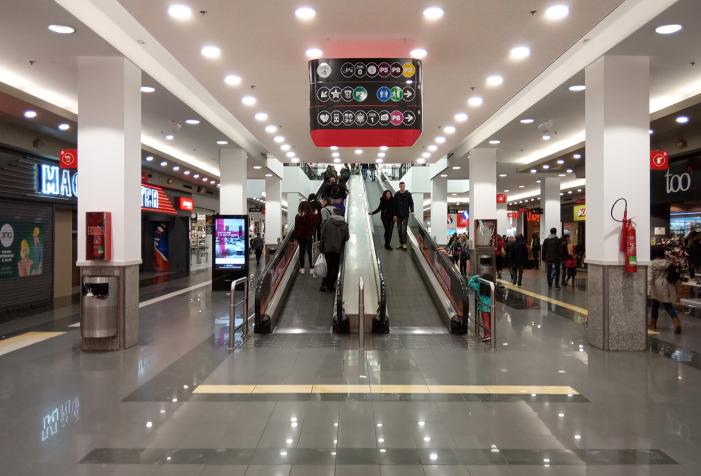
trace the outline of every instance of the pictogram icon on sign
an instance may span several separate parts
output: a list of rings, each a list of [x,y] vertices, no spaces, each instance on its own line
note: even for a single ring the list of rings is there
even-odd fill
[[[397,86],[393,86],[391,89],[391,100],[394,102],[398,102],[402,100],[403,96],[403,90],[401,87]]]
[[[328,78],[331,74],[332,73],[332,69],[330,65],[326,63],[321,63],[317,68],[317,73],[320,77],[324,79]]]
[[[367,76],[371,78],[372,78],[376,77],[379,71],[378,66],[377,64],[373,63],[369,63],[367,66]]]
[[[353,97],[356,102],[364,102],[366,99],[368,95],[367,89],[365,87],[361,86],[357,86],[353,91]]]
[[[390,76],[391,72],[391,67],[389,63],[383,62],[378,65],[378,69],[379,75],[382,78],[386,78]]]
[[[377,125],[379,122],[379,116],[378,112],[372,110],[367,112],[367,121],[368,125],[373,126]]]
[[[387,102],[391,97],[392,93],[390,89],[386,86],[382,86],[377,90],[376,94],[377,98],[382,102]]]
[[[367,114],[363,111],[357,111],[355,114],[355,121],[357,125],[361,126],[365,124],[367,120]]]
[[[331,114],[327,111],[322,111],[318,113],[317,117],[318,123],[324,126],[328,125],[331,121]]]
[[[391,117],[390,121],[392,125],[397,126],[403,124],[404,120],[404,115],[401,111],[397,110],[395,110],[391,112]]]
[[[78,154],[77,149],[61,149],[59,155],[59,167],[62,169],[77,169],[78,165]]]
[[[355,121],[355,116],[353,112],[348,110],[343,112],[343,124],[347,126],[353,125]]]
[[[363,63],[357,63],[355,66],[355,76],[358,78],[362,78],[365,76],[366,72],[366,65]]]
[[[390,73],[392,77],[397,78],[401,76],[403,71],[403,66],[399,63],[392,63],[390,69]]]
[[[345,78],[350,78],[353,76],[355,69],[353,63],[344,63],[341,68],[341,75]]]
[[[341,88],[337,86],[335,86],[330,89],[330,96],[332,101],[337,102],[341,100],[342,92]]]
[[[339,126],[342,124],[343,120],[343,114],[339,111],[333,111],[331,114],[331,124],[334,126]]]
[[[386,126],[390,124],[391,119],[391,115],[390,112],[386,111],[380,111],[379,116],[379,122],[382,126]]]
[[[326,102],[329,100],[330,96],[329,92],[329,88],[325,87],[322,87],[317,90],[317,99],[322,102]]]
[[[667,170],[669,167],[669,156],[667,152],[662,150],[652,150],[650,153],[650,166],[651,170]]]
[[[349,86],[347,86],[343,88],[342,93],[342,97],[344,101],[349,102],[353,100],[353,88]]]
[[[416,119],[416,115],[411,111],[406,111],[404,114],[404,118],[403,122],[406,126],[410,126],[413,125]]]
[[[407,86],[403,88],[403,99],[408,102],[412,100],[413,99],[415,95],[414,88],[409,86]]]
[[[405,63],[403,66],[402,73],[405,78],[410,78],[414,76],[416,70],[415,69],[414,65],[411,63]]]

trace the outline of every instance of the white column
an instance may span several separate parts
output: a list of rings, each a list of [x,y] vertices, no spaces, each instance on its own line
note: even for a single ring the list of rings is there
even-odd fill
[[[586,146],[587,158],[585,167],[587,216],[586,227],[586,253],[588,261],[603,264],[623,264],[623,258],[618,249],[620,224],[613,221],[610,216],[610,208],[615,200],[622,197],[626,198],[628,203],[628,217],[633,217],[636,224],[638,262],[645,263],[649,261],[650,226],[649,119],[649,57],[603,57],[586,69]]]
[[[126,266],[141,263],[141,211],[140,207],[141,155],[141,99],[140,95],[141,71],[127,59],[119,57],[80,57],[78,61],[79,72],[78,89],[78,99],[80,111],[78,126],[78,149],[79,163],[78,186],[78,227],[77,260],[79,265],[100,264],[86,262],[85,227],[85,213],[91,211],[107,211],[111,213],[112,227],[112,265]]]
[[[498,204],[500,203],[496,204],[497,220],[497,233],[500,235],[506,235],[509,226],[508,215],[508,207],[506,203]]]
[[[266,195],[265,208],[265,234],[264,239],[266,245],[275,245],[281,236],[282,222],[282,207],[281,178],[274,176],[265,178],[265,191]]]
[[[432,187],[430,211],[431,229],[431,233],[435,238],[438,245],[445,245],[448,241],[447,231],[448,197],[448,193],[447,189],[448,181],[447,177],[436,176],[432,180]]]
[[[557,236],[562,234],[561,213],[560,177],[545,177],[541,179],[541,208],[543,208],[543,216],[541,216],[540,229],[540,237],[541,243],[550,233],[550,229],[555,227]]]
[[[496,195],[497,191],[496,182],[496,149],[490,148],[479,148],[471,151],[469,161],[470,214],[470,220],[479,219],[497,219]]]
[[[415,193],[411,193],[414,204],[414,213],[419,222],[423,224],[424,222],[423,217],[424,219],[423,209],[424,197],[424,193],[419,192]]]
[[[221,178],[220,197],[220,214],[247,214],[248,209],[247,204],[247,193],[246,189],[247,181],[247,156],[244,150],[236,148],[231,148],[227,149],[221,149],[219,157]]]
[[[588,324],[586,331],[587,340],[591,345],[606,350],[645,350],[647,343],[647,293],[646,266],[649,262],[650,242],[649,102],[650,61],[647,56],[604,56],[586,68],[585,122],[586,126],[586,203],[587,207],[586,238]],[[624,267],[624,255],[619,252],[620,226],[611,216],[611,207],[618,198],[626,198],[628,206],[628,217],[634,220],[637,230],[637,273],[627,273]],[[617,218],[622,216],[622,207],[614,211]]]
[[[287,214],[288,230],[292,229],[294,225],[295,221],[295,217],[297,213],[300,201],[300,194],[296,192],[287,192],[287,206],[288,212]]]

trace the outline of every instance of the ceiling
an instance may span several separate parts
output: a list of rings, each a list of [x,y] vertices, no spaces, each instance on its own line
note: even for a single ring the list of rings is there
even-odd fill
[[[445,155],[478,125],[489,117],[620,4],[622,0],[568,0],[572,14],[562,22],[547,22],[543,17],[544,8],[554,3],[549,0],[499,0],[487,2],[475,0],[448,0],[441,3],[446,15],[435,23],[426,23],[421,13],[428,5],[425,1],[405,0],[381,14],[372,14],[378,9],[376,1],[364,0],[311,4],[318,13],[312,22],[304,23],[295,19],[296,2],[261,2],[257,0],[180,2],[191,5],[195,13],[190,21],[178,21],[168,15],[169,0],[120,0],[121,4],[223,105],[274,155],[281,157],[279,146],[253,117],[256,112],[266,112],[299,157],[306,162],[331,161],[329,149],[315,147],[309,138],[307,48],[319,47],[326,57],[406,57],[413,48],[421,47],[429,51],[424,63],[424,132],[415,147],[388,151],[384,162],[413,162],[439,134],[442,126],[453,124],[459,128],[433,155],[429,161]],[[520,62],[508,60],[510,48],[522,44],[531,47],[532,57]],[[366,150],[360,157],[347,150],[340,153],[343,161],[375,160],[377,150]],[[209,44],[220,46],[222,54],[218,60],[209,60],[200,54],[201,47]],[[502,74],[505,80],[500,87],[486,88],[484,79],[491,74]],[[465,101],[472,93],[484,96],[484,105],[479,108],[468,108]],[[228,74],[238,74],[243,80],[239,87],[227,86],[222,79]],[[461,110],[471,116],[466,124],[454,124],[453,115]],[[255,107],[245,107],[240,99],[249,93],[258,99]]]

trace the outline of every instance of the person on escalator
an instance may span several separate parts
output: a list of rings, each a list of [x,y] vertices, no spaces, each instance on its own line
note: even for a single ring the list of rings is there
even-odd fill
[[[320,202],[317,198],[316,194],[310,193],[307,200],[312,209],[317,217],[318,224],[313,235],[314,241],[318,241],[320,238],[321,213],[322,206]]]
[[[477,311],[480,315],[484,332],[483,342],[488,342],[491,338],[491,325],[490,321],[492,300],[491,295],[491,289],[489,285],[481,282],[479,278],[480,278],[486,281],[494,282],[494,276],[490,273],[485,273],[480,276],[476,275],[472,276],[468,281],[468,286],[472,289],[477,292],[476,298],[477,300]]]
[[[321,203],[322,207],[320,212],[321,222],[320,227],[334,214],[335,207],[326,199],[322,199]]]
[[[317,214],[316,216],[308,201],[301,201],[298,207],[298,212],[295,218],[295,223],[293,232],[295,238],[299,245],[299,260],[300,274],[305,274],[305,256],[308,255],[309,267],[309,273],[312,274],[313,267],[312,244],[314,231],[317,225]]]
[[[346,243],[350,238],[348,225],[339,209],[334,209],[334,214],[322,224],[320,247],[326,261],[327,269],[326,277],[323,278],[320,291],[325,292],[334,292],[341,258]]]
[[[394,218],[397,223],[400,244],[399,248],[407,249],[406,243],[407,241],[407,228],[410,214],[414,214],[414,204],[412,196],[405,186],[405,182],[399,182],[399,190],[395,193],[393,202],[394,208]]]
[[[394,210],[393,197],[390,190],[385,190],[380,198],[380,202],[376,210],[368,214],[373,215],[380,213],[381,218],[384,228],[384,247],[388,250],[392,250],[391,243],[394,225]]]
[[[349,164],[345,164],[343,168],[341,169],[340,174],[340,183],[347,187],[351,176],[351,171],[348,165]]]

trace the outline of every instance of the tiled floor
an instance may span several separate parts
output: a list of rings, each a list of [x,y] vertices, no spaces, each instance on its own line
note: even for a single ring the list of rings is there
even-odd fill
[[[510,291],[505,303],[498,303],[497,348],[495,352],[468,336],[393,334],[370,337],[361,351],[354,336],[337,336],[328,333],[256,335],[229,353],[213,321],[227,314],[227,296],[211,292],[205,287],[147,306],[141,310],[140,345],[120,353],[80,353],[78,329],[63,327],[64,334],[0,356],[0,426],[3,436],[0,448],[0,472],[3,476],[48,475],[453,475],[696,475],[701,461],[701,370],[653,353],[603,353],[584,344],[584,329],[572,310]]]

